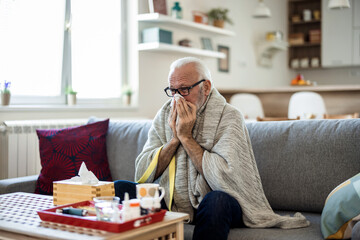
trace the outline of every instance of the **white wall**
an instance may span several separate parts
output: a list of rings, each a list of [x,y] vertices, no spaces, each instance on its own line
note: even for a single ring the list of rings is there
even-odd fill
[[[181,0],[180,3],[183,9],[183,18],[192,21],[192,16],[191,11],[196,10],[206,12],[213,8],[220,7],[230,9],[230,17],[235,24],[233,25],[226,24],[226,28],[236,32],[236,37],[226,37],[210,36],[212,40],[213,46],[216,50],[218,44],[224,45],[230,47],[230,73],[220,73],[217,69],[217,59],[213,58],[202,58],[209,67],[212,73],[214,84],[218,89],[231,89],[245,87],[266,87],[288,85],[289,79],[293,77],[293,72],[286,67],[287,57],[287,51],[280,52],[273,57],[273,68],[264,68],[257,65],[256,47],[258,43],[264,40],[266,32],[270,31],[279,30],[285,33],[287,28],[287,6],[286,1],[272,0],[265,1],[271,8],[273,17],[268,19],[256,19],[251,16],[257,4],[256,0],[233,0],[221,1],[221,3],[217,0]],[[168,68],[172,61],[186,55],[178,54],[141,52],[139,56],[140,60],[140,85],[149,91],[140,100],[141,106],[148,105],[145,109],[147,114],[151,114],[155,109],[160,107],[167,98],[162,89],[167,86],[167,80]],[[190,32],[180,34],[181,30],[174,29],[173,38],[175,44],[180,39],[186,37],[193,41],[195,46],[200,46],[200,37],[207,35]],[[139,12],[147,12],[147,0],[139,0]],[[172,6],[174,1],[168,1],[168,10]],[[162,27],[171,30],[167,25]]]
[[[251,15],[257,4],[257,0],[179,0],[183,10],[183,17],[187,20],[192,20],[191,10],[197,10],[205,12],[215,7],[229,8],[231,17],[235,24],[231,25],[227,24],[225,27],[236,32],[236,37],[212,37],[214,49],[219,43],[230,47],[230,56],[231,64],[229,73],[222,73],[217,71],[217,60],[213,58],[203,59],[209,67],[212,73],[215,86],[220,89],[233,89],[247,87],[265,88],[276,86],[287,86],[296,73],[287,67],[287,51],[283,51],[276,54],[273,59],[273,68],[258,67],[256,60],[256,44],[265,38],[266,31],[282,30],[287,40],[287,0],[264,0],[271,9],[273,17],[266,19],[254,19]],[[168,98],[164,94],[163,90],[167,85],[168,68],[172,61],[186,55],[176,54],[141,52],[139,56],[139,91],[138,108],[130,110],[122,110],[64,111],[22,111],[0,112],[0,122],[4,120],[21,119],[60,118],[71,118],[87,117],[92,115],[115,118],[122,117],[140,117],[153,118],[157,111]],[[305,78],[316,82],[320,85],[333,84],[360,84],[359,68],[341,68],[339,69],[311,70],[303,71]],[[193,38],[195,46],[200,44],[199,33],[191,33],[186,37]],[[147,0],[138,0],[140,12],[147,11]],[[184,32],[180,31],[174,32],[174,41],[182,37]],[[168,10],[173,4],[174,0],[168,0]]]

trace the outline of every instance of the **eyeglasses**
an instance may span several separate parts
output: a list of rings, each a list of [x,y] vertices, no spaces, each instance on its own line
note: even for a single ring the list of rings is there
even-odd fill
[[[202,79],[193,85],[189,87],[184,87],[176,89],[175,89],[168,87],[164,89],[165,92],[168,97],[172,97],[177,93],[178,93],[182,96],[186,96],[190,94],[190,89],[194,88],[196,86],[205,81],[205,79]]]

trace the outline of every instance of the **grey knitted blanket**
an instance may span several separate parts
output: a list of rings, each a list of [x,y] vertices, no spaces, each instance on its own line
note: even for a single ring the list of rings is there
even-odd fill
[[[302,214],[296,213],[293,217],[276,215],[272,210],[264,193],[245,122],[240,112],[226,102],[216,89],[213,89],[206,102],[198,112],[196,121],[193,131],[193,136],[205,151],[203,155],[203,168],[204,176],[199,174],[181,144],[176,153],[176,169],[172,211],[187,212],[193,220],[194,210],[209,191],[218,190],[226,192],[237,199],[243,211],[243,219],[246,226],[254,228],[279,227],[284,229],[306,227],[310,224]],[[170,100],[158,112],[149,131],[149,137],[141,153],[136,160],[136,169],[135,176],[136,180],[141,178],[158,150],[171,139],[172,133],[168,123],[168,117],[170,113]],[[159,179],[154,179],[156,168],[145,182],[157,182],[166,189],[165,201],[168,207],[170,202],[169,175],[168,167]]]

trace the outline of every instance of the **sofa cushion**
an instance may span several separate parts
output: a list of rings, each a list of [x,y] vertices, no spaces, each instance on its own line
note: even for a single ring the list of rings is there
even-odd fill
[[[99,122],[82,126],[62,129],[37,130],[37,134],[39,139],[40,155],[42,168],[39,176],[37,182],[35,193],[52,195],[53,191],[53,181],[68,179],[77,175],[82,162],[85,162],[88,170],[93,172],[98,179],[104,181],[112,181],[107,158],[106,147],[106,136],[109,120]]]
[[[311,223],[309,227],[296,229],[290,229],[268,228],[263,229],[241,228],[235,228],[231,229],[228,238],[228,240],[284,240],[323,240],[323,238],[320,229],[320,219],[321,215],[316,213],[302,213]],[[190,224],[184,224],[184,239],[191,240],[194,228],[194,225]],[[275,212],[281,215],[294,215],[295,212],[281,211],[279,212]]]
[[[327,199],[322,213],[321,222],[321,230],[325,239],[347,239],[351,238],[351,233],[353,225],[360,220],[360,173],[347,180],[335,188],[329,195]]]
[[[345,120],[307,120],[272,122],[259,122],[247,123],[254,153],[260,174],[265,193],[271,206],[276,210],[286,210],[316,212],[321,213],[328,193],[342,182],[360,172],[360,119],[347,119]]]
[[[106,137],[107,145],[107,152],[108,158],[111,174],[114,180],[125,180],[134,181],[135,169],[135,160],[142,150],[148,137],[148,132],[152,124],[152,120],[110,120],[108,132]],[[99,118],[91,117],[88,122],[90,123],[94,122],[99,121]]]

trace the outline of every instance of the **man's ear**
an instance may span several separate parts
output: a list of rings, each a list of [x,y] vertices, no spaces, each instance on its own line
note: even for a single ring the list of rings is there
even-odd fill
[[[207,97],[210,93],[211,87],[211,82],[210,80],[206,80],[203,85],[204,89],[204,92]]]

